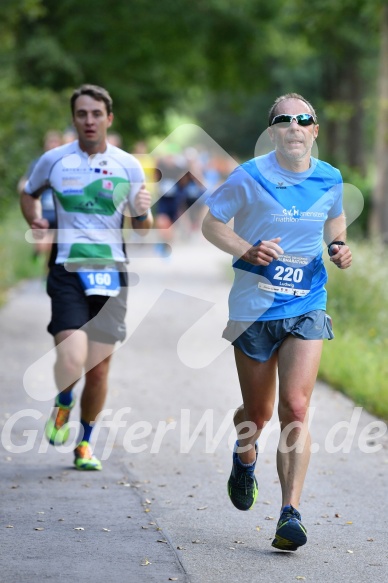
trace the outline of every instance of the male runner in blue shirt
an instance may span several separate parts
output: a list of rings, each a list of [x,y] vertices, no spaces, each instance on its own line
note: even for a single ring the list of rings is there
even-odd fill
[[[268,131],[275,150],[268,154],[252,159],[235,170],[226,181],[208,200],[209,211],[203,223],[203,233],[208,240],[232,256],[235,276],[229,299],[229,322],[223,335],[234,344],[236,364],[244,403],[237,410],[234,418],[237,434],[232,470],[227,489],[232,502],[239,510],[248,510],[254,505],[258,491],[254,470],[257,457],[257,441],[263,428],[272,416],[276,391],[276,374],[279,378],[279,418],[282,429],[277,454],[277,465],[282,493],[281,513],[272,545],[279,550],[295,550],[307,542],[306,530],[297,511],[310,456],[310,438],[308,430],[308,409],[318,370],[324,338],[333,339],[330,319],[326,312],[326,291],[324,287],[327,277],[322,257],[322,242],[326,241],[331,259],[341,270],[351,266],[351,252],[345,243],[346,227],[342,204],[342,179],[339,170],[311,156],[311,151],[319,130],[316,114],[311,104],[302,96],[292,93],[279,97],[270,109]],[[233,217],[234,227],[227,225]]]

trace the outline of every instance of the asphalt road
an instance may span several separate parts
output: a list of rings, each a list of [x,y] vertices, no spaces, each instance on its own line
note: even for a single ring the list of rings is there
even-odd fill
[[[52,366],[54,359],[51,338],[46,331],[50,307],[41,281],[27,282],[16,289],[0,312],[1,363],[0,538],[0,583],[26,583],[74,581],[89,583],[159,583],[170,581],[201,583],[293,582],[297,580],[318,583],[370,582],[387,581],[388,569],[386,501],[387,491],[388,443],[385,424],[358,408],[349,400],[319,382],[315,388],[311,414],[313,453],[300,508],[309,536],[308,544],[294,553],[278,552],[270,548],[280,508],[280,492],[275,463],[278,428],[274,418],[262,438],[258,464],[259,498],[253,510],[245,513],[235,510],[227,497],[226,482],[230,471],[231,447],[234,437],[230,415],[240,401],[232,350],[220,337],[226,315],[228,258],[201,239],[173,245],[171,257],[139,257],[132,259],[127,341],[114,354],[110,379],[110,390],[95,447],[96,455],[103,458],[103,472],[79,473],[72,468],[72,445],[59,451],[47,446],[43,434],[44,423],[52,405],[53,387]],[[71,418],[78,419],[77,408]]]

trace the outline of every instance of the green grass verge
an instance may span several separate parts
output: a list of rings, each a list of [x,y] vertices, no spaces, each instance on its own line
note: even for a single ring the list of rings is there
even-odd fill
[[[350,269],[343,271],[328,263],[327,267],[329,280],[326,286],[328,293],[328,303],[327,310],[333,320],[335,340],[324,343],[324,347],[319,376],[332,386],[339,389],[350,397],[358,405],[383,418],[388,420],[388,393],[387,389],[388,367],[387,353],[388,349],[388,320],[387,299],[388,263],[385,249],[376,242],[351,243],[353,263]]]
[[[33,245],[25,241],[25,233],[28,227],[27,224],[21,214],[19,207],[15,204],[1,220],[0,227],[0,305],[5,303],[7,296],[7,291],[21,280],[30,278],[43,276],[45,270],[44,266],[45,258],[43,257],[33,258]]]
[[[353,266],[344,272],[327,262],[329,280],[327,284],[328,298],[328,312],[333,320],[335,339],[329,342],[325,341],[319,374],[320,378],[346,394],[360,406],[384,419],[388,419],[388,392],[387,388],[388,368],[388,310],[386,305],[388,297],[386,289],[388,278],[388,263],[385,249],[377,243],[368,242],[357,244],[352,241]],[[34,261],[32,245],[25,241],[25,233],[27,226],[16,204],[3,219],[0,225],[0,304],[5,302],[8,290],[21,280],[44,275],[44,256]]]

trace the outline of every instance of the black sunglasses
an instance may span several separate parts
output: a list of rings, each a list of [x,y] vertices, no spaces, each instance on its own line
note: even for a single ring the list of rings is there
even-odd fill
[[[281,114],[274,117],[270,125],[273,125],[281,123],[286,123],[290,125],[294,119],[298,125],[304,126],[308,126],[317,123],[312,115],[307,113],[302,114],[294,115],[285,114]]]

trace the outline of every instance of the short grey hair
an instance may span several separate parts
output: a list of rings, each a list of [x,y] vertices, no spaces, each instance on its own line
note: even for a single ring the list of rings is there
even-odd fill
[[[299,94],[295,93],[287,93],[277,98],[269,110],[268,125],[271,126],[273,120],[276,115],[276,109],[279,104],[285,100],[292,99],[297,99],[304,102],[308,107],[315,120],[315,123],[317,123],[317,116],[315,111],[313,107],[309,101]]]

